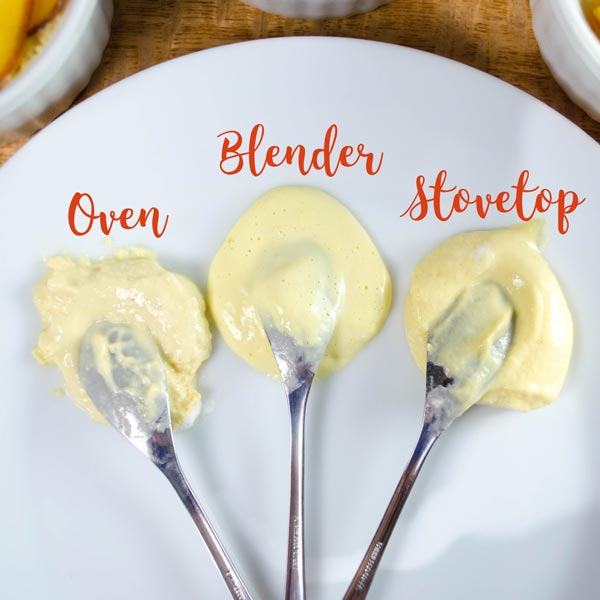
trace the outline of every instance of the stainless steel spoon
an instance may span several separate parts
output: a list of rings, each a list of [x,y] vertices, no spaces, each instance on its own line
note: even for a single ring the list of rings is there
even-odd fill
[[[98,321],[87,330],[80,349],[79,373],[82,386],[98,410],[117,430],[150,459],[167,478],[183,502],[203,538],[223,578],[232,597],[238,600],[252,600],[251,596],[190,487],[179,465],[174,446],[171,427],[168,391],[162,358],[154,341],[145,328]]]
[[[335,320],[331,321],[330,332],[322,337],[322,343],[317,346],[303,346],[298,344],[294,338],[282,332],[263,318],[263,324],[281,375],[290,410],[291,454],[291,477],[287,567],[285,593],[286,600],[305,600],[304,553],[304,431],[306,407],[310,389],[321,359],[331,337]]]
[[[483,282],[472,287],[460,295],[449,310],[429,333],[426,378],[426,397],[422,428],[414,451],[403,473],[377,530],[345,595],[343,600],[363,600],[367,595],[395,525],[427,456],[436,441],[452,422],[477,402],[504,362],[511,343],[514,325],[512,307],[498,286],[490,282]]]
[[[266,334],[281,377],[290,411],[290,501],[288,547],[285,592],[285,600],[304,600],[306,595],[305,587],[304,534],[304,437],[306,406],[311,386],[321,360],[331,338],[343,300],[345,288],[343,279],[339,279],[329,256],[319,245],[305,240],[292,240],[285,243],[279,252],[266,254],[260,259],[255,276],[246,292]]]

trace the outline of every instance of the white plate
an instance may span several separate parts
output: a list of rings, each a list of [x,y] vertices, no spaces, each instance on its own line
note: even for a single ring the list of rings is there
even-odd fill
[[[227,598],[227,593],[184,508],[161,475],[111,429],[97,425],[67,399],[49,393],[61,383],[57,371],[37,365],[31,356],[40,323],[32,303],[32,288],[43,272],[42,256],[59,252],[99,255],[108,251],[100,232],[76,238],[68,228],[67,207],[74,192],[90,192],[101,209],[156,206],[171,215],[167,231],[159,241],[142,229],[112,232],[113,245],[145,244],[155,250],[166,266],[183,272],[204,286],[210,260],[236,218],[263,192],[281,183],[319,186],[345,202],[369,231],[390,267],[396,297],[383,332],[345,370],[315,386],[308,408],[306,530],[308,588],[313,600],[340,598],[373,533],[415,441],[423,404],[423,378],[409,355],[403,332],[403,303],[413,265],[435,244],[457,231],[516,223],[516,215],[491,213],[483,222],[470,211],[442,223],[431,217],[419,222],[399,217],[415,195],[415,178],[421,173],[431,180],[441,168],[449,172],[449,182],[483,193],[509,189],[525,167],[536,185],[571,188],[589,199],[572,214],[569,233],[557,235],[554,210],[549,218],[550,239],[545,252],[563,285],[576,321],[576,346],[565,389],[554,405],[526,414],[478,408],[456,423],[433,451],[402,516],[372,590],[372,599],[408,598],[565,600],[598,597],[599,512],[600,416],[597,387],[599,212],[597,200],[600,150],[597,144],[548,107],[494,78],[432,55],[377,43],[325,38],[275,40],[229,46],[181,58],[132,77],[78,106],[41,133],[0,171],[2,282],[0,336],[3,382],[1,451],[4,458],[0,500],[0,563],[3,599],[90,600]],[[175,436],[185,470],[260,599],[282,597],[287,540],[288,430],[286,407],[279,385],[247,367],[216,337],[215,351],[198,379],[208,410],[192,429]],[[219,171],[220,132],[235,129],[245,132],[255,123],[264,123],[270,143],[318,145],[330,123],[339,125],[339,141],[386,153],[380,174],[371,177],[358,168],[342,170],[332,179],[320,172],[303,177],[292,167],[228,176]]]

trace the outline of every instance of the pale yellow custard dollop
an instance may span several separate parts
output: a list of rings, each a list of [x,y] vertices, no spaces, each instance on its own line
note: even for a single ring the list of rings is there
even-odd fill
[[[243,214],[231,230],[212,262],[209,273],[207,291],[209,308],[219,330],[230,347],[253,367],[272,376],[277,376],[278,370],[261,321],[266,313],[279,329],[302,344],[315,345],[321,341],[331,319],[335,319],[335,328],[320,365],[318,374],[324,376],[344,366],[379,332],[387,316],[391,301],[391,283],[387,269],[370,237],[355,218],[339,201],[322,191],[311,187],[291,186],[273,189],[262,196]]]
[[[512,342],[503,365],[481,398],[480,403],[497,407],[527,410],[547,405],[557,397],[562,387],[569,365],[573,340],[572,318],[564,295],[556,278],[539,250],[543,237],[543,222],[537,221],[506,228],[460,234],[446,240],[431,251],[414,269],[405,306],[405,330],[412,354],[423,372],[426,366],[428,332],[463,290],[476,283],[488,281],[497,284],[504,292],[514,311],[514,328]],[[481,312],[489,309],[484,302],[478,305]]]
[[[42,364],[55,364],[63,374],[67,393],[97,420],[104,421],[82,388],[78,377],[78,360],[80,343],[88,327],[98,321],[144,326],[159,346],[164,361],[170,398],[171,416],[174,427],[185,427],[191,425],[200,410],[200,395],[196,386],[196,372],[211,352],[211,336],[206,317],[204,300],[196,285],[184,276],[165,270],[150,251],[140,248],[118,249],[112,257],[94,261],[84,258],[73,258],[66,256],[55,256],[47,260],[48,272],[35,289],[34,300],[42,318],[43,326],[34,355]]]

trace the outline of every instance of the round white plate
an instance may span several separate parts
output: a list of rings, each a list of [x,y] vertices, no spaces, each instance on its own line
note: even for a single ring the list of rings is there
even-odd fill
[[[145,71],[84,102],[43,131],[0,170],[2,292],[0,302],[3,473],[0,496],[0,566],[3,600],[226,599],[228,595],[185,509],[158,471],[111,429],[96,424],[67,398],[51,395],[61,382],[56,370],[37,365],[30,354],[41,326],[32,302],[32,288],[44,272],[43,257],[58,252],[101,255],[111,251],[97,227],[87,236],[73,236],[66,220],[69,201],[75,192],[90,192],[100,210],[156,206],[171,217],[164,237],[157,239],[146,230],[112,230],[113,246],[143,244],[155,250],[163,263],[205,285],[210,260],[237,217],[264,191],[281,184],[311,184],[332,193],[349,207],[372,236],[390,268],[394,285],[393,307],[382,333],[344,370],[315,385],[307,410],[307,586],[312,600],[340,598],[368,544],[416,440],[424,396],[424,379],[408,353],[403,330],[403,303],[413,265],[436,244],[455,232],[517,223],[516,215],[491,212],[483,221],[470,210],[442,223],[430,215],[419,223],[400,216],[414,197],[416,176],[425,175],[428,185],[442,168],[448,170],[448,182],[483,194],[511,188],[524,168],[531,172],[530,184],[574,190],[588,199],[571,214],[568,234],[557,234],[555,209],[548,213],[549,240],[544,252],[563,285],[575,319],[576,345],[564,391],[552,406],[526,414],[477,407],[456,423],[434,448],[400,520],[371,592],[372,599],[566,600],[598,597],[597,558],[600,551],[600,455],[597,346],[599,334],[597,262],[600,251],[598,189],[600,147],[577,128],[536,100],[495,79],[448,60],[399,47],[354,40],[307,38],[252,42],[194,54]],[[281,386],[247,367],[215,334],[215,351],[198,378],[207,409],[193,428],[175,435],[185,471],[258,597],[268,600],[282,598],[286,555],[288,496],[288,419]],[[340,170],[334,178],[317,171],[303,177],[294,166],[267,170],[260,176],[223,174],[219,168],[222,131],[237,129],[246,135],[255,123],[264,123],[267,144],[318,146],[331,123],[339,126],[338,144],[359,144],[385,155],[382,170],[372,177],[359,167]]]

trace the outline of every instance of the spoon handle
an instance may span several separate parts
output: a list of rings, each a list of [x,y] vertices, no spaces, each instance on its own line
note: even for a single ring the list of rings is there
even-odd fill
[[[306,405],[311,382],[305,383],[288,395],[290,411],[290,435],[291,458],[290,481],[290,505],[288,543],[287,572],[286,578],[285,595],[286,600],[305,600],[304,553],[304,437]]]
[[[172,485],[190,514],[205,542],[211,555],[223,578],[232,597],[236,600],[253,600],[251,596],[217,535],[204,510],[197,500],[176,459],[172,459],[164,465],[157,465]]]
[[[376,532],[354,577],[347,590],[343,600],[363,600],[367,595],[380,562],[395,525],[415,482],[426,457],[441,433],[441,430],[432,430],[426,422],[422,428],[418,441],[411,457],[402,475]]]

